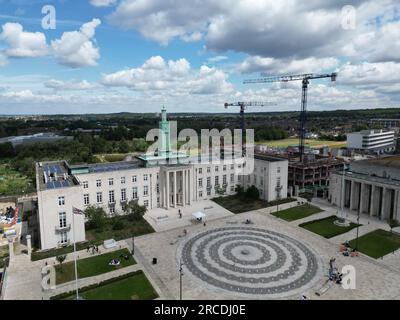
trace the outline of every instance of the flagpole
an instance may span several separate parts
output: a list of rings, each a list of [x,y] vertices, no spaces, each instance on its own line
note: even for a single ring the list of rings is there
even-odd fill
[[[76,296],[76,300],[79,300],[78,285],[78,278],[77,265],[76,252],[76,248],[75,231],[75,222],[74,224],[75,217],[74,219],[75,215],[74,210],[72,210],[73,216],[73,238],[74,256],[74,260],[75,278],[75,282]]]

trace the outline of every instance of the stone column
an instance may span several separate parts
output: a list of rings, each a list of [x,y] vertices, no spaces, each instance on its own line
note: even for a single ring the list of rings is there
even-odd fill
[[[186,204],[186,170],[183,170],[182,173],[182,201],[184,207]]]
[[[355,184],[353,180],[351,180],[350,183],[350,198],[349,207],[350,211],[353,210],[353,204],[354,200],[353,199],[355,192],[354,187],[355,189]]]
[[[385,215],[386,207],[385,209],[386,203],[386,189],[387,191],[386,187],[382,187],[382,202],[380,214],[380,218],[382,221],[385,217]]]
[[[13,260],[14,254],[14,247],[13,243],[14,239],[13,238],[9,238],[8,240],[9,252],[9,261],[11,262]]]
[[[397,219],[397,214],[398,198],[398,190],[394,189],[393,195],[394,199],[393,212],[393,219]]]
[[[31,256],[32,250],[31,239],[31,235],[27,235],[26,238],[27,244],[27,248],[29,259]]]
[[[364,203],[365,199],[365,195],[364,194],[366,190],[366,185],[365,183],[361,183],[360,188],[360,193],[359,197],[360,197],[359,207],[358,209],[360,213],[363,213],[363,211],[365,207]]]
[[[169,187],[169,171],[166,171],[166,209],[168,210],[170,205],[169,200],[170,199],[169,194],[170,196]]]
[[[191,205],[191,186],[190,181],[191,183],[191,173],[190,175],[191,171],[189,169],[188,172],[188,176],[187,174],[188,178],[188,204]]]
[[[177,176],[176,171],[173,171],[173,193],[174,191],[173,200],[174,208],[176,208],[177,200]]]
[[[375,205],[376,207],[375,198],[374,196],[376,191],[376,187],[375,185],[371,185],[371,189],[370,198],[371,200],[370,209],[369,213],[371,217],[374,215]]]

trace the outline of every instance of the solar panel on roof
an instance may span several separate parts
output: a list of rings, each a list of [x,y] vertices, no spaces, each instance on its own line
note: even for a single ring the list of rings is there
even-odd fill
[[[56,181],[54,182],[55,188],[59,188],[63,186],[62,185],[60,181]]]
[[[69,182],[67,181],[62,181],[62,186],[64,187],[68,187],[69,186]]]

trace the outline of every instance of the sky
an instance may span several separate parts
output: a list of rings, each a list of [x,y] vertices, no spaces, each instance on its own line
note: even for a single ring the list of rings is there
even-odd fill
[[[237,112],[236,108],[224,109],[223,102],[252,101],[266,102],[266,107],[252,107],[252,111],[287,111],[300,109],[301,82],[243,84],[243,80],[268,76],[310,73],[338,73],[337,82],[331,82],[329,78],[311,81],[309,88],[308,110],[325,110],[399,107],[400,98],[400,0],[345,1],[341,0],[139,0],[0,0],[0,114],[56,114],[134,112],[158,112],[164,104],[169,112]]]

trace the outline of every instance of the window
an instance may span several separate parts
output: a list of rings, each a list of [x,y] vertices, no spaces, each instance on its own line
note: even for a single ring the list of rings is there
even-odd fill
[[[144,181],[148,181],[148,174],[144,174],[143,177],[143,179]]]
[[[203,192],[201,191],[199,191],[199,197],[203,197]]]
[[[211,177],[207,177],[207,186],[208,188],[211,187]]]
[[[233,170],[234,170],[234,164],[231,164],[230,169]]]
[[[113,178],[109,178],[108,180],[109,186],[113,186],[114,185],[114,181]]]
[[[89,194],[84,194],[84,205],[89,205]]]
[[[248,182],[249,184],[251,180],[251,176],[249,174],[247,177]]]
[[[101,187],[102,183],[103,182],[99,179],[97,180],[96,181],[96,185],[97,187]]]
[[[202,168],[199,168],[198,171],[199,174],[202,174]]]
[[[157,182],[156,189],[157,194],[161,193],[160,192],[159,182],[158,184]]]
[[[60,212],[59,215],[59,227],[61,228],[65,228],[67,226],[66,221],[66,213],[64,212]]]
[[[234,174],[230,174],[230,182],[233,183],[234,181]]]
[[[211,194],[211,189],[207,189],[207,196],[210,196]]]
[[[126,189],[121,189],[121,201],[126,201]]]
[[[148,200],[144,200],[144,206],[147,208],[149,205],[149,201]]]
[[[219,176],[215,176],[215,184],[216,186],[219,185]]]
[[[102,203],[102,192],[97,192],[96,197],[97,195],[97,203]]]
[[[110,190],[109,193],[109,203],[115,203],[115,197],[114,190]]]
[[[126,178],[125,177],[121,177],[121,184],[125,184],[126,180]]]
[[[207,167],[207,173],[210,173],[211,169],[210,167]]]
[[[144,196],[148,196],[148,186],[144,186],[143,190],[143,194]]]
[[[66,244],[68,242],[67,233],[68,232],[63,231],[65,232],[61,232],[60,235],[60,244]]]
[[[279,177],[277,177],[277,187],[280,187],[281,185],[281,178]]]
[[[201,188],[203,185],[203,180],[204,179],[200,178],[198,180],[198,186]]]
[[[58,196],[58,203],[60,206],[65,205],[65,197],[64,196],[60,196],[59,198]]]
[[[280,173],[281,171],[281,167],[277,167],[277,173]]]
[[[112,206],[110,208],[110,213],[111,215],[115,214],[115,208],[116,207]]]
[[[137,199],[138,197],[137,187],[133,187],[132,191],[133,189],[132,195],[132,199]]]
[[[258,176],[254,175],[254,183],[256,186],[257,182],[257,177]]]
[[[226,171],[227,167],[226,165],[223,165],[223,171]]]
[[[133,176],[132,177],[132,182],[134,182],[134,184],[137,180],[137,176],[135,175]]]
[[[219,171],[219,167],[217,166],[215,166],[215,172],[218,172]]]
[[[223,175],[223,184],[226,185],[227,183],[227,176],[225,175]]]
[[[84,189],[88,189],[89,185],[88,187],[88,181],[84,181],[83,183],[83,187]]]
[[[260,177],[260,185],[263,186],[263,177]]]
[[[230,191],[233,192],[235,191],[235,186],[232,185],[230,188]]]

